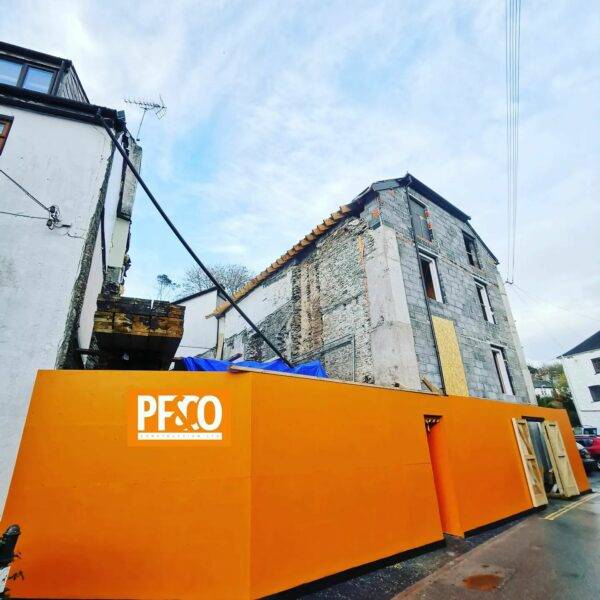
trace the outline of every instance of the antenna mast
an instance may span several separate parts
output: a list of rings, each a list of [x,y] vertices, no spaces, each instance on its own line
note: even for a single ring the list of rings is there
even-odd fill
[[[136,136],[136,141],[140,141],[140,131],[147,112],[153,112],[159,120],[166,114],[167,109],[161,96],[159,95],[160,102],[147,101],[136,99],[124,99],[125,103],[140,107],[143,111],[142,118],[141,118]]]

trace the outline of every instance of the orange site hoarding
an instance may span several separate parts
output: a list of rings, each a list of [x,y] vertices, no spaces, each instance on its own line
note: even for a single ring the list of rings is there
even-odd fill
[[[257,598],[443,539],[443,532],[458,535],[533,507],[511,419],[526,417],[558,421],[580,492],[589,488],[565,411],[465,397],[441,396],[332,381],[262,373],[138,372],[126,371],[43,371],[38,374],[5,511],[0,524],[3,529],[14,521],[23,529],[13,570],[22,570],[26,578],[11,582],[11,596],[38,598]],[[441,417],[428,435],[423,422],[426,415]]]

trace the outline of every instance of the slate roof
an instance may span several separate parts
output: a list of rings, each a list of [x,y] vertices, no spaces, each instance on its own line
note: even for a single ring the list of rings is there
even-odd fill
[[[498,264],[498,260],[475,231],[469,222],[470,216],[465,213],[408,172],[404,177],[393,179],[378,181],[372,184],[352,200],[349,204],[340,206],[339,210],[333,213],[278,259],[233,294],[234,300],[240,300],[294,257],[339,222],[351,214],[358,214],[367,201],[380,191],[402,187],[409,187],[464,223],[468,225],[473,233]],[[232,307],[229,302],[224,302],[215,309],[209,316],[220,316]]]
[[[566,352],[559,356],[559,357],[569,356],[598,349],[600,349],[600,330],[570,350]]]

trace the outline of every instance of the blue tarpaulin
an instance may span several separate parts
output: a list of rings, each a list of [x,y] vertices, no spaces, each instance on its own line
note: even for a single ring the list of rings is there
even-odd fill
[[[328,374],[320,361],[316,360],[300,364],[294,367],[290,367],[285,364],[283,360],[277,359],[267,362],[249,361],[251,360],[233,362],[224,360],[211,359],[194,357],[186,357],[182,359],[187,371],[227,371],[231,365],[240,366],[258,369],[327,378]]]

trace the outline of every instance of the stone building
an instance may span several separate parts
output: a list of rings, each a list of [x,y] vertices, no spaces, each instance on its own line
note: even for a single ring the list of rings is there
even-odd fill
[[[28,49],[0,42],[0,218],[2,230],[0,239],[0,378],[0,511],[3,505],[37,370],[83,366],[84,359],[78,349],[89,349],[97,296],[104,284],[120,288],[128,264],[127,251],[136,184],[105,130],[96,120],[98,111],[128,152],[133,162],[140,165],[141,151],[127,131],[124,113],[91,104],[71,61]]]
[[[236,294],[240,306],[292,362],[321,358],[331,377],[420,390],[428,382],[450,393],[535,403],[531,377],[526,365],[495,257],[471,226],[467,215],[410,174],[402,178],[376,182],[326,220]],[[178,353],[190,355],[189,348],[214,348],[209,354],[224,358],[239,354],[248,359],[267,360],[273,353],[229,305],[220,301],[212,290],[182,302],[191,307],[196,303],[212,307],[210,326],[205,324],[203,337],[188,342]],[[189,310],[185,328],[198,331],[192,315],[202,312]]]

